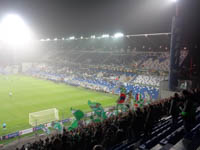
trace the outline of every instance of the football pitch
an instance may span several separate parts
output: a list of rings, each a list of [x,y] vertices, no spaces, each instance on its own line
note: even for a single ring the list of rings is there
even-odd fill
[[[45,80],[33,78],[33,77],[18,75],[0,75],[0,136],[13,132],[31,127],[29,124],[29,113],[43,110],[53,108],[57,108],[59,111],[59,115],[60,119],[65,119],[71,116],[70,108],[80,109],[85,112],[91,111],[87,103],[89,100],[101,103],[105,107],[116,105],[115,104],[117,96],[110,94],[102,93],[93,91],[78,87],[75,87],[59,83],[60,84]],[[2,126],[3,122],[7,124],[7,129],[3,130]]]

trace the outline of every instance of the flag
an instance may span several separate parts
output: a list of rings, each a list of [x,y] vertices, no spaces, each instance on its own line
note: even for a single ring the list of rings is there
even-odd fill
[[[101,122],[101,120],[98,116],[96,117],[95,115],[91,115],[90,118],[93,122]]]
[[[121,88],[120,86],[120,93],[122,93],[126,94],[126,89],[123,85]]]
[[[71,108],[71,111],[74,116],[76,119],[77,120],[79,121],[80,120],[84,117],[84,113],[80,110],[75,110]]]
[[[136,96],[136,101],[143,99],[142,98],[140,93],[137,93]]]
[[[62,133],[63,129],[62,123],[58,122],[55,122],[53,128],[57,130]]]
[[[120,89],[120,96],[117,102],[119,104],[121,104],[125,102],[126,96],[126,88],[123,86],[121,86]]]
[[[89,100],[88,99],[88,104],[91,109],[93,110],[94,114],[98,116],[98,117],[102,119],[106,119],[107,118],[106,113],[105,111],[104,113],[104,110],[100,103],[92,102]]]
[[[120,104],[124,103],[126,98],[126,94],[122,93],[120,93],[120,98],[119,96],[118,104]]]
[[[96,102],[92,102],[89,100],[88,99],[88,104],[91,108],[92,109],[94,110],[100,107],[101,105],[101,104]]]
[[[78,127],[78,121],[76,120],[74,120],[70,127],[67,129],[70,131]]]
[[[123,112],[125,112],[129,109],[128,108],[125,104],[117,104],[116,108],[117,112],[117,115],[119,110]]]
[[[71,108],[71,111],[75,118],[75,119],[71,125],[68,129],[70,131],[78,127],[78,122],[84,117],[84,113],[80,110],[76,110]]]

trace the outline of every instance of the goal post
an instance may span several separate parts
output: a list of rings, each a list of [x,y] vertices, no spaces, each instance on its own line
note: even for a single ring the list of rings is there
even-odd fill
[[[29,114],[29,124],[32,126],[36,126],[42,124],[48,123],[50,122],[59,120],[59,114],[57,109],[55,108],[51,108],[53,109],[49,109],[36,112],[30,113]]]

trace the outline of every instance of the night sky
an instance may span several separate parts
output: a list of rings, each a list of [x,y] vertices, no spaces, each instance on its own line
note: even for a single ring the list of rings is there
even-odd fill
[[[70,35],[81,36],[89,36],[94,34],[96,35],[106,33],[112,34],[116,32],[122,32],[126,34],[152,33],[159,32],[170,32],[172,16],[174,16],[175,12],[175,3],[169,3],[169,0],[11,0],[0,0],[0,18],[7,14],[11,13],[15,13],[21,16],[36,34],[40,38],[44,38],[51,37],[49,38],[59,37],[57,38],[72,36]]]

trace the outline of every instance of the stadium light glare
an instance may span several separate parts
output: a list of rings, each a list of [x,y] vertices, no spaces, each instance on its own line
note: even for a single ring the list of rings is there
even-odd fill
[[[47,38],[46,41],[50,41],[50,38]]]
[[[124,37],[124,34],[122,33],[116,33],[115,35],[114,33],[114,38],[119,38]]]
[[[59,39],[55,38],[54,37],[54,41],[57,41]]]
[[[102,38],[109,38],[110,35],[108,34],[104,34],[103,33]]]
[[[82,39],[83,39],[83,36],[79,37]]]
[[[41,42],[46,41],[44,39],[40,39]]]
[[[76,38],[73,36],[68,38],[71,40],[74,40]]]
[[[64,36],[62,39],[63,40],[65,40]]]
[[[178,1],[176,0],[169,0],[172,2],[176,3]]]
[[[10,14],[6,16],[2,19],[2,20],[0,24],[0,40],[1,40],[8,44],[12,46],[21,46],[28,43],[32,40],[33,36],[32,32],[22,19],[22,18],[15,14]]]
[[[92,35],[91,38],[94,39],[96,38],[95,35]]]

